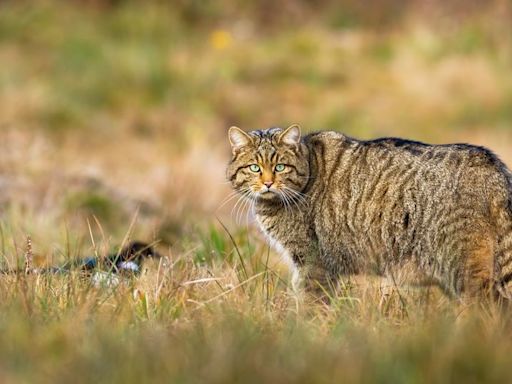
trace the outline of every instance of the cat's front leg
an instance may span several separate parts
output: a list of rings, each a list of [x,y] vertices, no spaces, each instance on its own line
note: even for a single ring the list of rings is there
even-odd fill
[[[303,242],[292,241],[281,243],[272,239],[271,243],[281,256],[283,261],[289,266],[292,275],[291,280],[291,286],[294,292],[298,294],[304,293],[316,299],[330,296],[334,282],[329,273],[322,265],[319,256],[318,248],[315,241]]]
[[[323,264],[319,256],[319,251],[315,242],[312,242],[299,248],[291,249],[288,252],[290,259],[293,260],[292,286],[295,292],[303,292],[311,299],[315,301],[320,301],[327,302],[334,296],[336,288],[336,278]]]
[[[319,263],[311,263],[303,266],[300,270],[300,274],[305,293],[308,296],[315,301],[329,302],[335,295],[337,283],[335,276],[330,273],[326,268]]]

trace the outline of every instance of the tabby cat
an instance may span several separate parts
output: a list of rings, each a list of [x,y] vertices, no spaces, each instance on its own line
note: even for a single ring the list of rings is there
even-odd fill
[[[433,145],[393,138],[361,141],[336,132],[318,132],[302,137],[299,126],[293,125],[286,129],[275,128],[245,132],[235,126],[229,129],[229,138],[232,149],[232,159],[227,168],[227,176],[235,190],[252,201],[257,222],[273,246],[287,259],[291,261],[307,290],[319,295],[334,284],[341,275],[364,273],[378,273],[408,284],[435,283],[452,297],[477,297],[490,294],[494,297],[512,298],[512,175],[505,165],[489,149],[465,144]]]

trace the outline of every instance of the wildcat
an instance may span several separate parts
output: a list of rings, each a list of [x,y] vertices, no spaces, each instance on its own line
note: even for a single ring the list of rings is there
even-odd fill
[[[287,259],[291,261],[308,291],[321,296],[342,274],[377,273],[410,284],[436,284],[451,297],[512,297],[512,174],[499,158],[486,148],[464,144],[432,145],[395,138],[385,138],[367,141],[358,140],[336,132],[318,132],[302,137],[299,126],[293,125],[286,129],[274,128],[245,132],[236,127],[231,127],[228,134],[232,150],[232,158],[227,168],[227,177],[235,190],[252,201],[257,222],[272,245]]]

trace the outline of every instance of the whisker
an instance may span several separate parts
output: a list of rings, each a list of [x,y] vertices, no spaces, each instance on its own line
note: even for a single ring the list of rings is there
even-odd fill
[[[250,202],[250,198],[246,198],[242,204],[240,206],[238,210],[236,219],[238,224],[242,224],[242,220],[244,209],[245,211],[246,207]]]
[[[283,203],[284,201],[285,210],[288,214],[289,213],[291,208],[289,203],[289,199],[286,194],[285,194],[283,190],[278,190],[279,193],[282,198]]]
[[[250,214],[254,215],[255,198],[251,196],[250,203],[250,205],[247,210],[246,215],[246,228],[248,232],[249,230],[250,218]]]
[[[237,211],[237,208],[241,202],[243,202],[246,197],[251,193],[249,192],[251,191],[247,190],[243,192],[233,207],[230,214],[233,219],[233,213]]]
[[[239,199],[233,208],[231,214],[232,219],[238,224],[243,224],[244,210],[246,213],[247,226],[250,221],[249,218],[249,214],[252,208],[250,207],[254,207],[256,194],[249,188],[247,188],[244,193],[242,197],[243,201]]]
[[[297,196],[296,199],[294,199],[296,203],[299,207],[299,204],[303,209],[307,210],[309,207],[309,202],[303,198]]]
[[[285,194],[291,199],[295,206],[299,209],[304,209],[308,210],[309,204],[308,200],[309,196],[303,194],[288,187],[284,186],[283,185],[282,189]]]
[[[236,191],[233,191],[225,198],[224,199],[216,210],[217,211],[221,209],[224,206],[230,201],[232,200],[239,195],[240,192]]]
[[[301,196],[305,198],[309,198],[310,196],[306,194],[290,188],[286,186],[283,187],[285,188],[296,194]]]
[[[290,188],[286,186],[282,186],[283,189],[288,191],[299,198],[306,200],[310,198],[311,197],[305,194]]]
[[[290,210],[291,212],[292,204],[296,206],[296,204],[293,198],[292,198],[287,190],[282,190],[283,194],[286,198],[290,207]],[[299,208],[300,210],[300,207]]]
[[[230,214],[231,218],[234,219],[235,217],[234,213],[235,214],[237,206],[243,201],[244,197],[245,196],[241,195],[236,202],[232,208]]]

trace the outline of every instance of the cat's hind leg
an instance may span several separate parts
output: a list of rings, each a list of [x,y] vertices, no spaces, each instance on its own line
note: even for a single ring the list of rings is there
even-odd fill
[[[489,299],[492,292],[493,284],[495,277],[495,246],[496,242],[495,238],[490,231],[482,231],[473,235],[468,241],[466,247],[466,258],[464,268],[464,277],[462,299]]]

